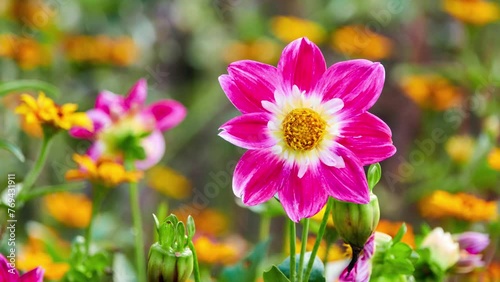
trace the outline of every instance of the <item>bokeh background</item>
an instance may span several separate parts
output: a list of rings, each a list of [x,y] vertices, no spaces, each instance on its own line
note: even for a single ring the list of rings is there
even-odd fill
[[[243,151],[217,137],[218,127],[238,113],[226,98],[217,81],[218,76],[225,73],[227,65],[235,60],[250,59],[276,65],[284,45],[303,35],[320,46],[329,65],[341,60],[364,58],[381,62],[386,70],[386,84],[381,98],[371,110],[390,126],[398,153],[383,163],[383,180],[376,190],[381,202],[381,212],[387,226],[406,220],[416,231],[421,224],[440,225],[452,233],[472,229],[488,233],[495,239],[487,256],[488,262],[500,259],[496,253],[498,238],[498,199],[500,192],[500,97],[498,88],[500,84],[500,11],[498,1],[333,0],[254,0],[141,0],[0,0],[0,82],[21,79],[36,79],[55,84],[61,91],[57,103],[75,102],[81,111],[91,108],[99,91],[104,90],[125,94],[139,78],[147,78],[149,90],[148,102],[166,98],[177,99],[188,108],[188,116],[178,127],[166,133],[167,149],[161,163],[148,171],[142,185],[141,200],[147,240],[152,243],[152,214],[162,202],[180,215],[193,214],[199,228],[210,240],[198,245],[225,255],[207,254],[207,261],[222,264],[234,263],[259,237],[259,208],[251,210],[240,206],[233,196],[231,185],[232,170]],[[89,208],[88,198],[64,196],[44,198],[31,202],[22,213],[27,230],[19,230],[20,239],[44,231],[57,230],[57,238],[63,246],[76,234],[81,234]],[[15,173],[19,182],[36,157],[40,144],[39,133],[30,131],[13,112],[19,92],[2,98],[0,137],[19,145],[29,160],[23,164],[6,152],[0,151],[0,175]],[[96,234],[102,245],[119,246],[127,251],[132,244],[126,187],[118,187],[107,199],[97,223]],[[70,157],[75,153],[84,153],[89,143],[71,138],[65,133],[57,138],[50,152],[50,158],[36,186],[64,183],[64,172],[76,166]],[[279,244],[284,218],[272,218],[271,231]],[[51,258],[54,265],[65,260],[63,253]],[[78,192],[90,196],[88,187]]]

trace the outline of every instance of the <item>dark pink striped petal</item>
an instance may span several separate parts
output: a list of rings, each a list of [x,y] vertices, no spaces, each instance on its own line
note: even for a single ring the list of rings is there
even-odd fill
[[[310,167],[300,179],[298,176],[298,167],[295,165],[285,185],[278,193],[281,203],[288,216],[292,221],[297,222],[304,218],[312,217],[320,211],[326,203],[328,196],[324,188],[325,183],[322,182],[321,172],[316,167]]]
[[[273,66],[249,60],[245,60],[235,62],[229,65],[228,70],[229,75],[223,75],[219,77],[219,81],[223,90],[229,99],[238,110],[243,113],[260,112],[265,111],[261,104],[262,100],[274,101],[274,93],[277,87],[279,80],[277,69]]]
[[[261,149],[268,148],[276,144],[276,140],[272,138],[268,129],[267,124],[271,118],[271,115],[266,113],[250,113],[232,119],[220,127],[223,131],[218,134],[225,140],[237,146],[247,149]]]
[[[358,158],[348,149],[337,143],[336,148],[332,148],[335,154],[342,157],[345,164],[345,168],[339,168],[328,166],[322,163],[319,164],[318,171],[321,178],[318,182],[322,184],[327,194],[338,200],[360,204],[365,204],[369,202],[369,191],[366,178],[362,164]]]
[[[268,150],[249,150],[242,156],[235,169],[233,180],[233,191],[236,196],[242,198],[243,203],[247,205],[256,205],[265,202],[274,196],[284,185],[290,174],[290,170],[285,168],[283,162]]]
[[[396,151],[396,149],[392,142],[392,134],[390,129],[387,124],[371,113],[367,112],[344,121],[340,125],[340,134],[336,141],[341,144],[354,153],[363,165],[367,165],[382,161],[394,155]]]
[[[282,76],[285,93],[292,90],[293,85],[297,85],[300,90],[309,94],[326,71],[326,63],[320,49],[312,42],[305,38],[300,38],[287,45],[283,51],[278,65],[278,69]]]
[[[373,106],[381,94],[384,83],[385,73],[383,66],[379,63],[374,63],[370,61],[362,59],[352,60],[336,63],[327,70],[319,82],[316,88],[316,92],[323,95],[323,101],[328,101],[334,98],[339,98],[343,100],[344,106],[342,112],[346,112],[355,115],[366,111]]]

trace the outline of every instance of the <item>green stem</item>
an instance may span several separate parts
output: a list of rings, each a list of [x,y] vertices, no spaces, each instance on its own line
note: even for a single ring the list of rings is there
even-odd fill
[[[133,220],[133,224],[135,232],[135,242],[136,262],[137,274],[139,282],[145,282],[146,275],[145,262],[145,257],[143,247],[143,235],[141,213],[139,201],[139,185],[135,182],[130,182],[130,202]]]
[[[35,89],[42,91],[52,98],[56,97],[60,95],[58,88],[55,86],[46,82],[35,80],[16,80],[12,81],[4,82],[0,83],[0,97],[9,94],[9,93],[23,91]]]
[[[92,237],[92,229],[93,223],[104,198],[105,194],[107,188],[104,187],[99,185],[95,185],[93,188],[93,195],[92,208],[90,221],[85,234],[85,250],[88,257],[90,256],[90,248]]]
[[[295,260],[296,254],[296,229],[295,222],[289,220],[289,231],[290,251],[290,280],[291,282],[295,282],[296,281],[295,276],[296,264]]]
[[[269,236],[271,223],[271,219],[270,217],[261,215],[260,220],[259,239],[259,241],[263,241],[267,239]]]
[[[319,229],[314,246],[313,247],[312,251],[306,270],[305,277],[304,281],[308,281],[311,273],[315,258],[323,237],[325,233],[326,227],[328,222],[328,218],[333,207],[333,198],[329,197],[323,218],[320,225]],[[326,260],[325,263],[326,265]]]
[[[200,271],[197,256],[194,244],[193,243],[191,239],[189,242],[189,247],[191,250],[193,255],[194,265],[194,274],[195,282],[201,282],[200,275]]]
[[[301,249],[299,262],[298,273],[298,281],[300,282],[305,281],[301,278],[303,278],[303,269],[304,259],[306,251],[306,247],[307,243],[309,228],[310,219],[306,217],[303,221],[303,225],[301,241]]]
[[[48,153],[52,138],[52,135],[44,134],[42,143],[38,157],[33,167],[29,172],[24,180],[22,184],[22,189],[19,194],[18,199],[23,199],[29,192],[31,188],[35,182],[38,178],[42,170],[47,159]],[[19,206],[23,205],[23,201],[19,201]]]

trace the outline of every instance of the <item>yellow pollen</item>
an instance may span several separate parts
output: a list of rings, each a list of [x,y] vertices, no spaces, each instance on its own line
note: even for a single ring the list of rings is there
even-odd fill
[[[299,108],[291,111],[284,119],[282,123],[282,128],[284,135],[284,140],[289,147],[298,151],[308,151],[314,149],[321,141],[324,135],[327,123],[323,120],[317,112],[307,108]]]

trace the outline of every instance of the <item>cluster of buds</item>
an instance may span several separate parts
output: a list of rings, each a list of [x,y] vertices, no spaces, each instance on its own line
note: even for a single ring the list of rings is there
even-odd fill
[[[193,270],[194,264],[194,257],[189,245],[192,241],[195,231],[195,226],[193,218],[189,216],[187,222],[187,235],[185,224],[177,219],[175,215],[171,214],[160,224],[157,218],[154,216],[158,237],[158,241],[152,245],[149,252],[147,276],[149,282],[184,282],[188,280]]]

